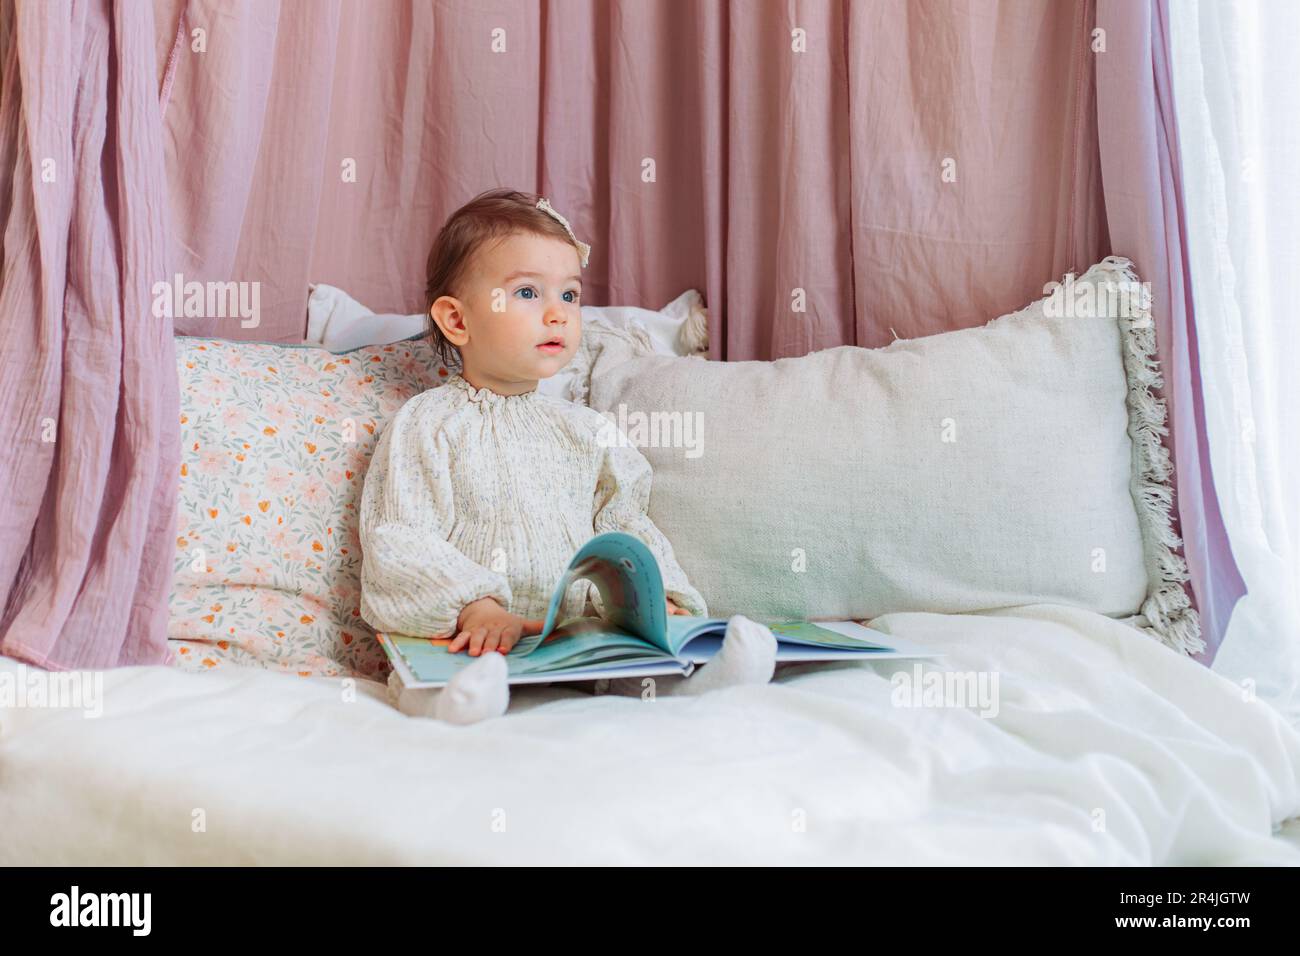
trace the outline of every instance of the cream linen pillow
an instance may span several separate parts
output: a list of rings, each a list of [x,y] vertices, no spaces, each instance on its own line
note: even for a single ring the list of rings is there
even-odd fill
[[[588,404],[610,417],[655,469],[649,511],[715,615],[745,614],[757,618],[868,618],[897,611],[969,612],[1045,602],[1076,606],[1127,619],[1183,653],[1202,649],[1198,620],[1184,589],[1186,571],[1170,521],[1170,460],[1163,444],[1165,408],[1151,390],[1160,385],[1148,293],[1126,259],[1110,257],[1040,301],[977,328],[893,343],[882,349],[841,347],[772,362],[710,362],[651,355],[627,342],[609,342],[594,359]]]

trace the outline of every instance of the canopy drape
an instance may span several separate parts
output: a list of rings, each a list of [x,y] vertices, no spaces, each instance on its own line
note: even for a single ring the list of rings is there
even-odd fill
[[[0,432],[0,653],[53,669],[96,668],[164,662],[167,654],[166,629],[179,478],[179,397],[171,317],[152,314],[151,285],[168,272],[167,200],[152,9],[148,4],[113,0],[21,0],[0,5]]]
[[[420,311],[428,244],[449,212],[483,189],[509,184],[545,194],[593,247],[584,296],[590,302],[657,306],[693,285],[706,293],[713,359],[772,359],[845,344],[868,346],[982,324],[1041,295],[1045,283],[1114,253],[1129,256],[1153,284],[1177,471],[1177,510],[1210,655],[1242,586],[1222,529],[1205,442],[1168,79],[1163,0],[895,0],[655,3],[573,0],[433,4],[403,0],[54,0],[11,4],[0,32],[0,211],[4,224],[2,425],[15,453],[0,464],[0,492],[12,496],[0,525],[0,588],[7,597],[0,650],[53,666],[111,665],[161,659],[175,510],[177,400],[170,332],[297,343],[304,335],[307,282],[331,282],[379,311]],[[258,283],[259,325],[239,317],[152,317],[150,287],[179,273],[184,280]],[[44,160],[72,175],[40,183]]]

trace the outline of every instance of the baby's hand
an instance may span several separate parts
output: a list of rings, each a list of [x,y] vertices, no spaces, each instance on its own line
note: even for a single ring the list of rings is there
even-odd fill
[[[668,615],[686,615],[688,616],[692,613],[690,611],[676,606],[671,599],[666,599],[666,604]]]
[[[456,653],[468,644],[470,656],[479,656],[484,652],[496,650],[503,654],[508,653],[523,635],[539,634],[544,629],[545,621],[535,619],[526,619],[510,613],[493,597],[485,597],[466,605],[458,619],[456,636],[448,647],[449,653]]]

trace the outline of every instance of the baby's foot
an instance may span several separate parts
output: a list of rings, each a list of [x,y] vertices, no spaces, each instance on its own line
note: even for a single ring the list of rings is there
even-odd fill
[[[718,688],[741,685],[769,683],[775,670],[777,641],[769,628],[741,615],[734,615],[728,621],[722,645],[717,654],[672,690],[676,695],[698,695]]]
[[[408,689],[402,683],[397,673],[393,670],[388,678],[387,687],[387,698],[392,706],[407,716],[434,718],[436,702],[444,690],[440,688],[420,688]]]
[[[719,652],[689,677],[677,675],[660,675],[653,678],[654,696],[698,695],[720,687],[769,682],[774,674],[777,642],[770,629],[741,615],[735,615],[728,620],[726,632]],[[648,678],[628,677],[609,680],[609,694],[646,697],[644,681]]]
[[[391,674],[388,683],[388,700],[405,715],[440,719],[454,724],[467,724],[505,714],[509,700],[508,669],[503,655],[497,652],[486,653],[455,675],[444,688],[405,689],[395,673]]]
[[[502,716],[507,710],[509,699],[508,668],[505,656],[495,651],[490,651],[456,674],[442,691],[435,704],[435,716],[439,719],[456,724],[468,724],[489,718]]]

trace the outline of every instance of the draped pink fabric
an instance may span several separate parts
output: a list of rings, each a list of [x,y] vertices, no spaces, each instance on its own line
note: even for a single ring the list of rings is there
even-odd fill
[[[179,456],[179,401],[171,319],[151,314],[150,287],[167,272],[166,197],[151,6],[126,0],[21,0],[0,5],[0,377],[0,503],[0,599],[0,653],[55,669],[158,663],[166,659],[167,598],[172,566]]]
[[[186,278],[260,281],[262,325],[245,330],[236,319],[176,319],[181,332],[289,342],[302,341],[307,282],[335,283],[378,311],[420,312],[428,246],[447,214],[482,189],[508,184],[546,194],[593,249],[584,298],[593,303],[660,305],[690,286],[704,290],[713,318],[713,358],[774,358],[847,343],[868,346],[982,323],[1037,296],[1048,279],[1091,264],[1106,252],[1089,31],[1093,4],[934,0],[783,3],[534,1],[461,3],[157,0],[160,49],[184,13],[186,29],[166,120],[169,184]]]
[[[0,461],[0,491],[12,496],[0,519],[0,586],[8,596],[0,650],[57,666],[153,661],[161,652],[176,474],[176,386],[168,321],[151,319],[149,287],[161,278],[258,282],[261,325],[245,329],[238,318],[175,318],[180,333],[300,342],[308,281],[331,282],[379,311],[418,311],[429,242],[446,215],[477,192],[507,183],[545,194],[593,247],[585,293],[591,303],[657,305],[694,286],[707,295],[713,359],[775,358],[843,344],[872,345],[976,325],[1039,296],[1044,283],[1114,252],[1131,256],[1154,285],[1179,472],[1178,504],[1197,598],[1209,604],[1206,639],[1215,645],[1235,592],[1197,412],[1199,389],[1177,210],[1177,155],[1160,61],[1159,1],[965,0],[647,3],[570,0],[419,3],[396,0],[165,0],[20,3],[1,36],[0,207],[4,224],[2,427],[14,430],[12,458]],[[37,184],[43,159],[80,174]],[[1093,27],[1107,24],[1107,53],[1089,49]],[[41,441],[39,425],[50,419],[63,441]]]
[[[213,0],[158,0],[161,50],[181,17],[208,30],[206,52],[181,56],[168,123],[168,169],[187,276],[259,280],[264,289],[262,326],[243,330],[235,320],[177,319],[182,332],[299,342],[308,281],[336,284],[379,311],[419,311],[428,243],[447,214],[479,190],[508,183],[551,198],[594,249],[586,277],[588,302],[655,305],[693,285],[706,293],[713,359],[777,358],[844,344],[868,346],[981,324],[1040,295],[1044,283],[1113,253],[1129,255],[1153,284],[1178,471],[1178,511],[1211,656],[1242,586],[1223,533],[1205,449],[1176,198],[1177,147],[1168,134],[1171,107],[1151,0],[1036,0],[643,3],[564,0],[423,5],[404,2],[232,3]],[[1096,27],[1105,29],[1105,52],[1093,51]]]
[[[1154,320],[1170,418],[1170,444],[1176,468],[1176,503],[1190,576],[1207,647],[1198,658],[1209,665],[1221,642],[1234,606],[1246,589],[1230,548],[1213,483],[1199,369],[1193,305],[1190,287],[1178,144],[1169,60],[1167,1],[1100,0],[1096,25],[1106,30],[1107,52],[1097,56],[1097,82],[1103,181],[1112,250],[1132,259],[1140,276],[1152,284]]]

